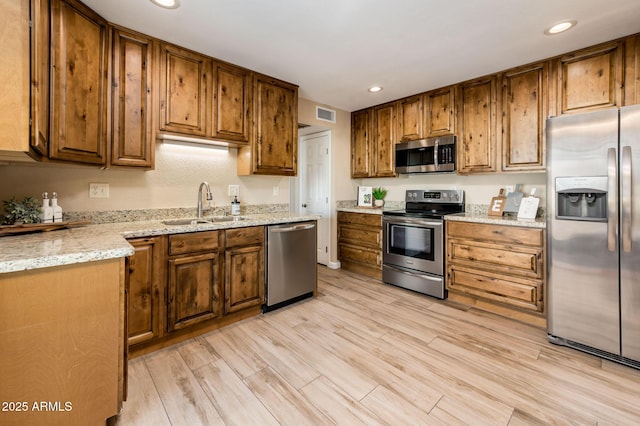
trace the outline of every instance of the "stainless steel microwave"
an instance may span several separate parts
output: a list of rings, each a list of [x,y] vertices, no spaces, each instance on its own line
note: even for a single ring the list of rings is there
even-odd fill
[[[400,174],[445,172],[452,172],[456,170],[456,135],[449,135],[441,137],[424,139],[398,143],[395,147],[395,171]]]

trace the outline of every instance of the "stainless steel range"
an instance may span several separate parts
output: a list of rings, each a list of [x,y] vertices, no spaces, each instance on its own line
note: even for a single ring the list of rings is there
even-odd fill
[[[448,214],[464,212],[464,192],[460,190],[407,190],[405,197],[405,210],[383,211],[383,282],[442,299],[446,298],[444,271],[445,248],[444,243],[444,215]]]

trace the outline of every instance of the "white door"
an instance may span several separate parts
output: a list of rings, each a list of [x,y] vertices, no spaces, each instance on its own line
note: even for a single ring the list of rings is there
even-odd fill
[[[317,262],[324,265],[328,265],[329,259],[330,229],[330,210],[329,206],[330,190],[330,131],[323,132],[301,137],[300,149],[301,159],[300,166],[301,170],[300,177],[300,210],[302,214],[314,214],[321,215],[322,219],[318,220],[317,252]]]

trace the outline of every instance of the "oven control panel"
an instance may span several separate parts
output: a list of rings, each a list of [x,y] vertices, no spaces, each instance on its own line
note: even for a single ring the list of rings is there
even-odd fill
[[[405,202],[441,203],[451,203],[460,204],[464,202],[464,192],[461,190],[406,190]]]

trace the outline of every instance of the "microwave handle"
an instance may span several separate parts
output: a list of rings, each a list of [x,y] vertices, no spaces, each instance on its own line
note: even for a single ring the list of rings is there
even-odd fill
[[[439,139],[436,139],[434,145],[434,164],[435,170],[437,170],[439,169],[438,158],[438,151]]]

